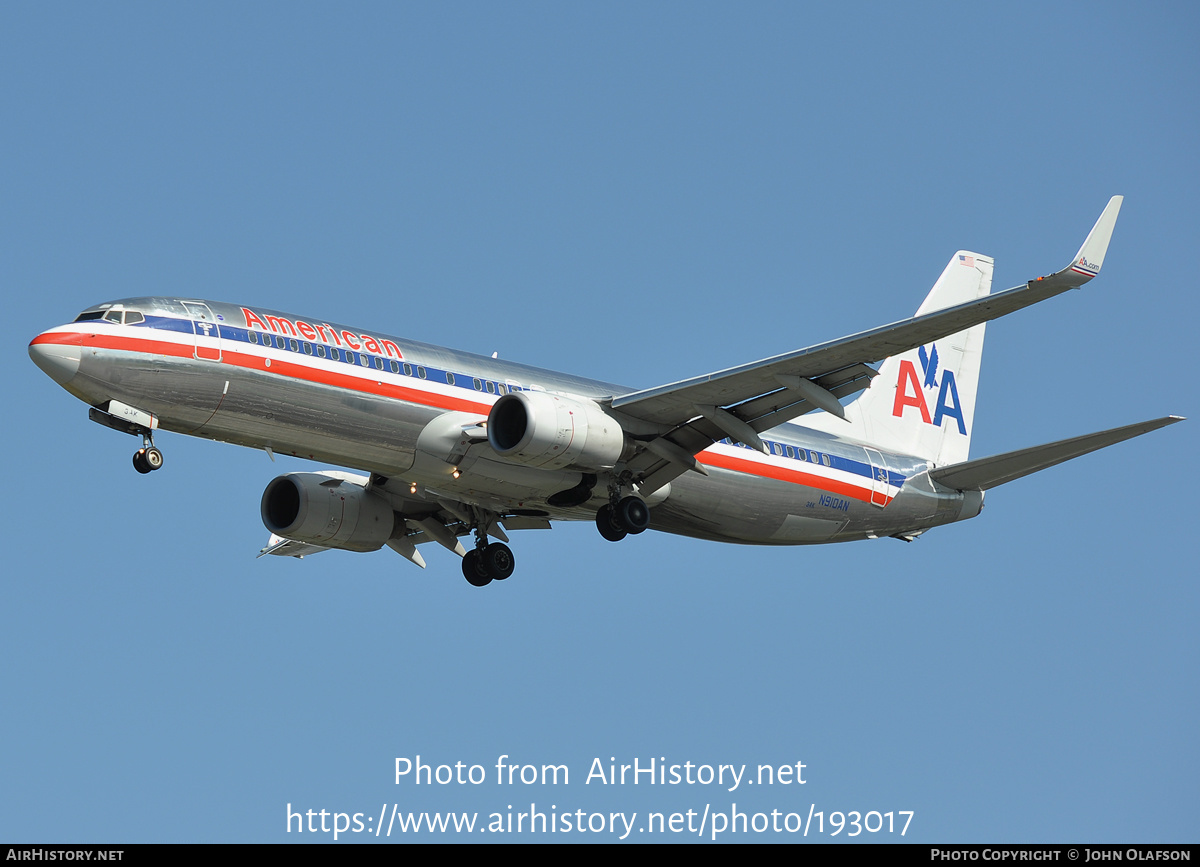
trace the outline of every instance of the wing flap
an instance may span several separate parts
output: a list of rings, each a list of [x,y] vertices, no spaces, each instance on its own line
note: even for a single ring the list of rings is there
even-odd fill
[[[986,490],[1069,460],[1184,420],[1178,416],[1170,416],[1121,427],[934,469],[929,471],[930,478],[939,484],[955,490]]]

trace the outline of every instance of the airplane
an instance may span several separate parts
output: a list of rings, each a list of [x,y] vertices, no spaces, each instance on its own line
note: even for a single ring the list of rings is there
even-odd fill
[[[1081,286],[1099,274],[1123,198],[1114,196],[1067,268],[991,295],[993,259],[970,251],[955,252],[914,317],[815,346],[653,388],[634,389],[272,310],[196,299],[141,297],[99,304],[34,338],[28,348],[34,362],[68,392],[88,404],[90,420],[143,439],[132,461],[139,474],[157,471],[164,463],[153,434],[168,430],[349,468],[285,473],[266,485],[260,513],[271,536],[260,554],[300,557],[330,549],[369,552],[387,546],[420,567],[427,565],[417,546],[432,541],[460,555],[463,575],[475,587],[508,578],[515,568],[508,532],[550,528],[553,521],[594,520],[602,538],[615,542],[649,529],[722,542],[769,545],[817,544],[888,537],[911,541],[929,529],[978,516],[988,489],[1184,419],[1170,416],[978,459],[968,457],[986,322]]]

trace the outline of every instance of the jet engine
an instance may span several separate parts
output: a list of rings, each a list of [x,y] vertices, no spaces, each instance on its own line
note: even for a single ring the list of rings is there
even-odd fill
[[[616,464],[625,446],[625,434],[617,423],[590,400],[575,400],[545,391],[513,391],[497,400],[487,418],[487,441],[499,456],[516,464],[548,470],[561,470],[565,467],[579,467],[585,470],[603,470]]]
[[[493,406],[488,416],[487,433],[489,444],[499,456],[514,463],[550,470],[572,467],[589,470],[610,468],[616,464],[624,449],[624,434],[619,424],[603,412],[598,405],[585,399],[573,399],[545,392],[513,392],[500,398]]]
[[[391,506],[382,498],[365,489],[366,478],[336,472],[314,473],[299,472],[279,476],[268,484],[261,501],[261,516],[267,529],[281,537],[301,542],[359,552],[376,551],[385,544],[393,532],[395,517]]]

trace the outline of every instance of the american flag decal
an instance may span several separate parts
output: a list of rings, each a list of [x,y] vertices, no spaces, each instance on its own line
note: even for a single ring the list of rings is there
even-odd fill
[[[959,255],[958,258],[960,264],[965,266],[974,267],[974,257],[969,255]]]

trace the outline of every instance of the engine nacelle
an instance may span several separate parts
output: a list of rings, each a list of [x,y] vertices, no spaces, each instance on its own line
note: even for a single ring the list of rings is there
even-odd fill
[[[366,478],[344,473],[291,473],[277,477],[266,487],[261,502],[261,516],[267,529],[281,537],[310,544],[361,552],[378,550],[388,541],[394,529],[395,517],[391,507],[384,499],[365,490]]]
[[[492,449],[504,459],[524,465],[546,469],[573,467],[594,471],[614,467],[624,448],[624,433],[619,424],[603,412],[598,405],[585,399],[573,399],[545,392],[513,392],[502,397],[494,404],[488,417],[487,436]]]

